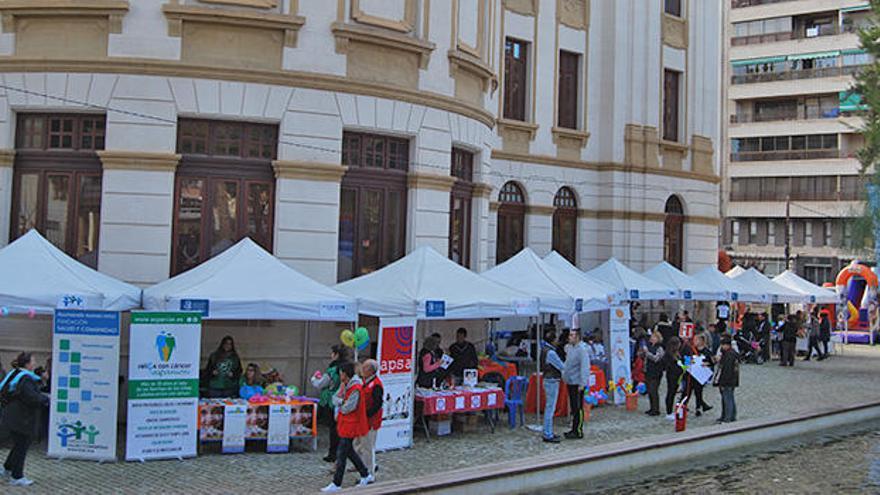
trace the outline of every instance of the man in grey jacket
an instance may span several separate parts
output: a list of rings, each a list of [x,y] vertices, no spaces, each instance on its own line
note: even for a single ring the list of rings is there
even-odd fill
[[[572,429],[563,436],[569,439],[583,438],[583,413],[584,391],[589,386],[590,372],[590,364],[589,351],[586,345],[582,340],[579,330],[570,328],[568,335],[568,343],[565,347],[566,357],[562,377],[568,388],[570,407],[572,418]]]

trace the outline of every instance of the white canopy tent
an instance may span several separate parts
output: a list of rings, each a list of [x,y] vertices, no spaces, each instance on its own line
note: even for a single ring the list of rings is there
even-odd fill
[[[65,296],[81,299],[83,309],[118,311],[126,311],[140,306],[141,291],[138,287],[125,283],[87,267],[64,253],[43,237],[35,230],[31,230],[4,248],[0,252],[0,305],[13,313],[26,313],[32,310],[43,314],[52,313]]]
[[[686,274],[664,261],[643,273],[644,276],[657,282],[674,288],[678,290],[682,300],[709,301],[715,301],[724,300],[727,295],[727,291],[715,284],[710,284]]]
[[[729,277],[735,277],[745,272],[746,270],[741,266],[738,265],[724,273]]]
[[[629,268],[614,258],[612,258],[594,269],[586,272],[588,275],[610,284],[618,290],[624,292],[626,300],[667,300],[680,298],[678,290],[665,284],[650,279]]]
[[[739,302],[768,303],[769,299],[767,295],[759,292],[753,287],[747,286],[732,278],[725,275],[713,266],[709,266],[692,275],[694,279],[701,281],[709,285],[721,288],[726,293],[722,300],[727,300]]]
[[[838,302],[838,298],[835,292],[812,283],[802,278],[791,271],[788,270],[773,278],[772,281],[787,288],[804,295],[809,303],[828,304],[833,304]]]
[[[804,295],[774,282],[754,268],[750,268],[737,275],[732,276],[733,279],[760,292],[765,293],[770,297],[770,302],[777,303],[803,303],[806,299]]]
[[[181,310],[183,300],[208,300],[208,319],[246,320],[253,319],[301,320],[310,321],[357,321],[357,306],[354,299],[317,282],[288,266],[247,237],[218,255],[192,269],[149,288],[144,291],[144,308],[151,310]]]
[[[373,316],[415,316],[419,319],[475,319],[517,316],[536,316],[538,312],[538,302],[536,298],[487,279],[455,263],[432,248],[424,246],[379,270],[336,285],[335,289],[358,300],[360,313]],[[435,309],[438,305],[434,302],[442,302],[444,316],[429,316],[426,307],[430,302]]]
[[[527,247],[503,263],[480,274],[485,278],[506,286],[529,294],[538,298],[541,313],[570,314],[577,312],[595,311],[608,309],[614,298],[614,291],[610,286],[595,284],[585,277],[546,262],[539,257],[532,249]]]
[[[611,284],[598,279],[589,275],[578,268],[566,259],[556,251],[552,251],[544,257],[543,261],[547,264],[575,276],[585,279],[587,283],[598,288],[605,293],[611,294],[612,298],[611,304],[616,304],[618,301],[625,300],[623,292],[619,290]]]

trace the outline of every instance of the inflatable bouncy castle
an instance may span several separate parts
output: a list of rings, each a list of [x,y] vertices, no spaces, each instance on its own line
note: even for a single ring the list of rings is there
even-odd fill
[[[836,279],[835,285],[845,307],[840,307],[838,315],[846,321],[847,341],[855,343],[873,343],[873,333],[877,330],[878,318],[877,292],[878,284],[878,277],[870,268],[854,261],[853,263],[841,270]]]

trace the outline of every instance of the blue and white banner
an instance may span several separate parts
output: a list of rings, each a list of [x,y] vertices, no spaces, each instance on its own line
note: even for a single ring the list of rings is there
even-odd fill
[[[120,324],[120,314],[115,312],[70,309],[59,309],[55,311],[53,330],[53,367],[50,404],[48,455],[52,457],[97,460],[116,460]]]

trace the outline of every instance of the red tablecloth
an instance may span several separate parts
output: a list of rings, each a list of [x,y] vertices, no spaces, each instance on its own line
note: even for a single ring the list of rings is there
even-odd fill
[[[425,394],[417,392],[415,396],[415,400],[423,403],[423,415],[427,416],[460,412],[479,411],[491,409],[499,409],[504,407],[504,392],[500,389],[455,389],[446,391],[435,391]]]
[[[538,384],[536,375],[533,373],[530,377],[525,407],[526,413],[535,414],[536,398],[536,390],[540,390],[540,396],[542,407],[544,403],[545,399],[542,381]],[[555,417],[568,416],[569,412],[568,392],[566,384],[560,380],[560,388],[557,401]],[[607,380],[604,371],[595,366],[591,366],[590,392],[606,389]]]

